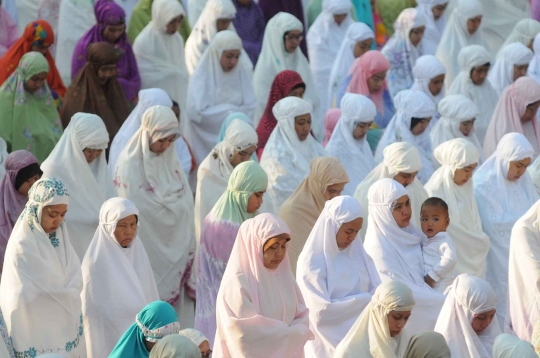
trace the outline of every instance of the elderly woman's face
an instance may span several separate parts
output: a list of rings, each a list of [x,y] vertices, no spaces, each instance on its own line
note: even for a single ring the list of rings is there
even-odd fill
[[[134,239],[137,232],[138,224],[138,219],[136,215],[130,215],[118,221],[114,232],[114,236],[118,243],[124,248],[128,247]]]
[[[410,200],[408,196],[404,195],[397,200],[393,206],[392,211],[392,215],[397,225],[401,228],[405,228],[409,226],[410,221],[412,212]]]

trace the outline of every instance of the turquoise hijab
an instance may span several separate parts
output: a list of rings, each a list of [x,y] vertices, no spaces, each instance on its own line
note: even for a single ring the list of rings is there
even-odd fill
[[[136,320],[123,335],[108,358],[147,358],[150,354],[145,345],[145,341],[156,343],[162,338],[171,334],[177,334],[180,330],[180,326],[177,315],[174,309],[169,303],[162,301],[156,301],[149,304],[140,311],[137,315]]]
[[[241,112],[235,112],[228,115],[223,122],[220,131],[217,144],[218,143],[222,142],[224,140],[227,129],[232,122],[236,119],[239,119],[253,126],[253,124],[251,120],[245,113]],[[252,160],[256,162],[259,162],[255,151],[252,156]]]

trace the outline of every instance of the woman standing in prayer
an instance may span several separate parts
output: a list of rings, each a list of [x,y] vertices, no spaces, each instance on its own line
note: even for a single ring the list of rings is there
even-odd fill
[[[287,254],[287,242],[292,239],[287,225],[279,218],[271,214],[259,214],[255,218],[246,220],[241,226],[230,256],[217,297],[217,331],[213,350],[216,357],[252,357],[261,355],[270,358],[303,356],[304,344],[313,338],[313,334],[309,329],[309,315],[300,291],[292,274]]]
[[[508,286],[508,271],[511,234],[512,229],[517,220],[524,215],[539,198],[527,168],[536,154],[525,136],[518,133],[509,133],[504,136],[499,143],[496,152],[474,173],[474,189],[483,228],[490,239],[490,249],[487,259],[487,280],[493,288],[498,297],[497,316],[502,327],[504,323],[506,314]]]
[[[462,274],[455,278],[453,285],[448,290],[446,299],[436,324],[435,331],[441,333],[445,338],[453,357],[492,357],[492,350],[496,337],[502,333],[496,316],[497,296],[486,280],[467,274]]]
[[[312,119],[312,107],[310,103],[297,97],[288,97],[279,101],[273,108],[273,113],[279,123],[271,135],[261,158],[261,166],[265,169],[269,176],[268,194],[271,212],[278,213],[282,205],[309,173],[310,163],[313,158],[327,154],[323,147],[310,135]]]
[[[360,315],[350,330],[337,347],[334,357],[339,358],[363,357],[370,358],[376,357],[395,358],[402,357],[409,340],[409,336],[405,327],[415,305],[415,301],[412,290],[403,283],[397,280],[389,279],[378,286],[370,302]]]
[[[266,173],[259,164],[249,161],[238,165],[232,172],[227,189],[213,208],[204,221],[200,242],[197,278],[197,292],[203,293],[197,301],[195,328],[200,331],[206,336],[210,337],[209,344],[213,346],[216,333],[216,300],[219,288],[241,224],[248,219],[255,217],[263,201],[263,195],[267,188],[268,178]]]
[[[395,97],[395,103],[397,111],[385,131],[380,141],[375,154],[375,160],[378,164],[384,160],[383,152],[386,147],[392,143],[406,141],[416,146],[422,158],[422,167],[418,175],[419,180],[423,183],[427,182],[433,173],[434,169],[433,162],[433,149],[431,145],[429,123],[435,112],[435,106],[432,100],[423,92],[411,90],[403,90]]]
[[[444,300],[444,295],[433,290],[424,280],[424,267],[421,244],[425,236],[415,225],[410,223],[411,213],[411,202],[406,189],[395,180],[387,178],[379,180],[371,186],[368,192],[369,210],[368,226],[364,246],[366,251],[373,260],[383,282],[389,279],[402,281],[412,290],[418,309],[422,314],[412,316],[409,322],[409,331],[413,333],[433,329]]]
[[[521,77],[504,90],[495,108],[491,121],[487,130],[486,137],[484,143],[484,152],[487,158],[495,152],[498,144],[501,139],[505,134],[513,132],[524,134],[534,149],[535,157],[540,153],[540,124],[537,123],[537,112],[540,105],[540,85],[534,79],[527,77]]]
[[[472,142],[463,138],[457,138],[439,145],[434,152],[434,156],[442,166],[435,172],[425,187],[429,195],[443,199],[448,204],[449,210],[450,224],[446,231],[453,240],[457,251],[457,263],[454,269],[455,276],[464,273],[486,278],[486,258],[490,247],[489,238],[482,228],[482,223],[474,193],[472,175],[479,162],[480,154]]]
[[[359,229],[364,225],[362,208],[356,200],[349,196],[341,196],[328,201],[313,228],[298,260],[297,281],[310,313],[310,320],[315,336],[315,340],[306,342],[306,355],[313,357],[333,357],[336,347],[347,334],[362,311],[369,305],[374,291],[380,283],[380,279],[372,260],[364,250],[362,242],[357,236]]]
[[[235,29],[242,40],[244,48],[254,66],[256,65],[262,46],[266,22],[262,13],[257,3],[253,0],[232,0],[234,5],[236,8],[236,15],[232,21]]]
[[[445,96],[444,83],[446,74],[446,70],[442,63],[433,55],[424,55],[417,59],[412,71],[414,82],[411,89],[423,92],[429,96],[437,107],[439,103]]]
[[[530,342],[524,341],[520,339],[514,335],[510,334],[500,334],[495,340],[493,347],[493,358],[510,358],[514,357],[531,358],[536,358],[538,357],[533,346]]]
[[[357,22],[353,22],[349,27],[334,58],[330,73],[325,108],[335,108],[340,103],[336,103],[339,89],[343,81],[346,77],[355,59],[361,56],[370,50],[375,39],[375,35],[372,29],[364,23]],[[323,97],[321,100],[325,100]]]
[[[519,42],[530,49],[534,51],[533,46],[533,42],[536,36],[536,35],[540,33],[540,22],[534,19],[526,18],[519,21],[515,26],[511,33],[506,39],[501,49],[512,43]],[[500,54],[500,50],[497,56],[498,58]]]
[[[191,34],[186,42],[185,50],[186,54],[185,58],[189,74],[194,74],[194,72],[217,33],[226,30],[235,31],[232,21],[235,17],[236,13],[236,9],[231,0],[208,0],[202,14],[194,25]],[[251,62],[249,67],[253,68]]]
[[[87,62],[71,83],[66,94],[61,116],[63,127],[67,127],[72,117],[79,112],[94,114],[100,117],[105,124],[109,137],[109,145],[114,138],[119,129],[129,114],[129,106],[120,84],[116,78],[116,65],[119,60],[119,55],[111,44],[104,42],[89,44],[87,55]]]
[[[488,79],[498,94],[500,96],[505,88],[511,84],[520,77],[527,75],[528,65],[535,55],[532,51],[524,45],[518,42],[516,42],[505,46],[501,49],[500,54],[493,67],[489,72]]]
[[[262,118],[270,98],[271,88],[275,77],[281,72],[285,70],[292,70],[297,72],[305,84],[305,99],[313,105],[313,109],[314,134],[322,136],[322,119],[323,114],[320,111],[321,104],[318,92],[308,61],[302,52],[299,47],[300,43],[304,36],[303,32],[304,28],[303,23],[294,16],[289,13],[281,12],[272,18],[267,24],[261,53],[254,72],[253,82],[257,99],[257,107],[254,118]]]
[[[160,299],[150,263],[142,242],[137,234],[138,230],[139,211],[133,203],[126,199],[116,197],[108,200],[101,206],[99,223],[93,239],[82,262],[83,290],[81,295],[87,353],[87,357],[107,357],[111,352],[120,338],[133,322],[133,317],[148,304]]]
[[[12,232],[5,255],[0,292],[0,304],[13,345],[16,356],[32,356],[53,352],[69,357],[76,358],[86,355],[85,348],[80,294],[83,286],[80,261],[72,247],[66,226],[62,223],[69,204],[69,192],[59,180],[52,178],[38,180],[31,188],[28,201]]]
[[[226,30],[216,34],[203,56],[197,68],[193,74],[188,89],[188,100],[186,130],[186,138],[191,145],[196,159],[196,163],[201,163],[216,144],[222,123],[226,116],[231,113],[240,111],[252,118],[256,105],[256,100],[252,83],[253,75],[250,62],[243,50],[242,41],[235,32]]]
[[[45,57],[40,52],[29,52],[22,57],[17,69],[4,83],[0,88],[0,131],[7,144],[9,152],[22,149],[27,150],[36,156],[40,162],[46,159],[60,138],[62,131],[58,113],[49,87],[46,81],[50,68]]]
[[[446,16],[445,11],[449,3],[449,0],[417,0],[418,5],[416,9],[420,13],[424,15],[426,19],[426,27],[422,41],[423,54],[427,55],[435,55],[443,34],[446,27]]]
[[[193,222],[193,196],[180,163],[171,146],[180,134],[177,119],[174,113],[168,106],[153,106],[144,113],[141,126],[121,153],[116,168],[114,182],[120,196],[131,200],[140,210],[140,235],[149,257],[157,284],[160,299],[171,303],[179,313],[184,327],[193,325],[195,289],[194,278],[191,271],[196,246]]]
[[[181,325],[178,321],[178,317],[174,310],[169,303],[161,301],[156,301],[147,305],[136,315],[136,319],[122,336],[109,356],[109,358],[122,358],[126,357],[141,358],[148,358],[152,349],[161,339],[170,335],[176,335],[180,330]]]
[[[16,22],[10,15],[2,5],[2,1],[0,1],[0,58],[5,54],[12,45],[16,42],[19,37],[19,33],[18,26]]]
[[[395,97],[400,90],[410,89],[414,82],[413,73],[413,68],[418,58],[424,54],[422,44],[422,40],[426,25],[426,18],[424,14],[415,9],[410,8],[403,11],[397,19],[394,25],[395,33],[386,44],[381,51],[386,57],[390,63],[390,67],[388,75],[388,83],[391,96]]]
[[[298,257],[302,251],[310,233],[320,214],[324,208],[325,202],[341,194],[345,185],[349,180],[347,173],[344,167],[338,159],[333,157],[315,157],[310,164],[310,173],[296,189],[292,195],[284,202],[279,212],[279,216],[285,221],[290,229],[292,237],[295,239],[288,244],[288,254],[293,274],[296,274]]]
[[[118,196],[113,184],[111,173],[108,169],[104,150],[108,147],[109,136],[102,120],[96,115],[84,113],[77,113],[73,117],[57,145],[41,166],[44,177],[58,178],[70,192],[78,194],[71,198],[70,209],[66,215],[67,221],[66,226],[71,238],[73,247],[78,256],[82,260],[98,226],[100,209],[103,202],[112,197]]]
[[[125,96],[128,102],[133,103],[141,86],[141,80],[132,47],[128,39],[125,31],[126,27],[126,18],[124,10],[112,0],[97,0],[94,5],[94,12],[96,17],[97,23],[85,33],[83,37],[78,41],[72,56],[71,75],[72,79],[76,77],[80,70],[87,63],[87,51],[90,44],[98,42],[109,42],[119,53],[120,58],[117,64],[117,79],[122,87]]]
[[[341,102],[341,108],[342,114],[326,148],[328,154],[338,158],[347,170],[347,173],[350,181],[344,186],[343,195],[353,195],[358,185],[374,168],[376,164],[371,150],[367,141],[367,134],[377,113],[374,103],[368,98],[362,95],[346,93]]]
[[[449,18],[449,20],[440,42],[436,55],[447,70],[446,87],[448,90],[452,84],[464,66],[458,56],[463,48],[472,45],[480,45],[490,54],[491,50],[484,38],[480,28],[482,21],[484,10],[479,0],[458,0],[455,8]]]

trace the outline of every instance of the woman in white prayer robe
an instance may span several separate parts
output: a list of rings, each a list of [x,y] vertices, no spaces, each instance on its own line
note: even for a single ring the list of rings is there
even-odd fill
[[[445,97],[444,80],[445,80],[446,70],[442,63],[433,55],[425,55],[418,58],[412,70],[414,81],[411,89],[423,92],[430,97],[436,106],[438,105],[441,100]]]
[[[452,358],[468,357],[473,358],[491,358],[493,346],[496,338],[501,332],[495,313],[497,304],[497,296],[486,280],[467,274],[462,274],[455,278],[453,285],[449,287],[446,299],[435,328],[435,331],[440,333],[444,336],[452,354]]]
[[[361,314],[345,337],[337,347],[334,358],[351,358],[358,357],[373,358],[377,357],[394,358],[402,357],[407,347],[410,335],[405,327],[415,305],[415,301],[412,290],[404,283],[396,280],[389,280],[384,282],[377,288],[371,301]]]
[[[298,260],[298,266],[296,275],[298,284],[310,313],[310,320],[316,340],[306,342],[305,351],[307,357],[333,357],[336,347],[347,334],[360,314],[368,305],[375,290],[381,282],[372,260],[365,252],[361,239],[357,236],[360,228],[368,223],[363,221],[363,212],[361,206],[352,196],[339,196],[325,203],[325,207],[316,222]]]
[[[445,11],[450,1],[448,0],[417,0],[417,11],[423,14],[426,19],[426,27],[422,41],[423,51],[424,55],[435,55],[446,26],[446,15]]]
[[[236,9],[231,0],[208,0],[200,16],[192,25],[191,33],[186,42],[185,49],[185,60],[189,74],[193,74],[206,51],[217,33],[226,30],[235,31],[232,21],[236,14]],[[203,2],[203,0],[198,1]]]
[[[100,221],[91,244],[82,262],[83,290],[81,295],[87,353],[87,357],[107,357],[115,347],[118,341],[133,322],[133,318],[149,303],[159,300],[159,295],[148,256],[140,239],[137,234],[139,230],[139,211],[130,200],[117,197],[108,200],[102,205],[100,213]]]
[[[505,46],[501,49],[500,54],[495,62],[494,66],[490,70],[488,77],[488,79],[498,94],[500,96],[505,88],[520,77],[527,75],[528,66],[534,55],[532,51],[524,45],[518,42],[516,42]]]
[[[23,212],[16,223],[7,246],[0,286],[0,306],[17,356],[28,357],[54,352],[70,358],[86,357],[80,294],[83,286],[80,261],[71,244],[69,234],[63,221],[72,195],[57,178],[39,179],[30,189],[29,199]]]
[[[268,209],[274,213],[278,213],[281,206],[292,194],[298,186],[310,174],[310,163],[313,158],[327,155],[325,149],[310,135],[312,119],[312,107],[310,103],[297,97],[286,97],[278,102],[273,108],[273,112],[278,122],[267,143],[261,159],[260,164],[267,173],[269,177],[267,193]]]
[[[535,153],[530,143],[524,135],[517,133],[509,133],[504,136],[499,143],[496,152],[474,173],[474,190],[484,230],[490,239],[490,249],[487,259],[487,279],[498,297],[497,314],[501,328],[505,321],[508,287],[508,268],[511,232],[512,228],[517,220],[526,213],[529,209],[539,198],[531,178],[526,169],[531,163]]]
[[[412,334],[427,330],[433,330],[444,300],[444,295],[433,290],[424,280],[424,268],[421,245],[424,235],[414,224],[410,223],[411,213],[410,199],[405,188],[393,179],[386,178],[378,181],[372,185],[368,192],[369,208],[368,228],[364,245],[366,251],[373,260],[383,282],[390,280],[399,280],[406,284],[413,292],[414,299],[419,314],[412,316],[408,323],[408,331]]]
[[[218,141],[221,126],[228,114],[235,112],[243,112],[251,118],[256,106],[256,100],[252,83],[253,75],[252,66],[249,58],[245,52],[240,38],[234,31],[224,30],[215,35],[213,39],[192,76],[188,90],[187,120],[185,127],[185,135],[192,148],[197,165],[203,161]]]
[[[72,118],[62,136],[51,153],[41,166],[44,178],[58,178],[72,194],[69,211],[66,215],[66,225],[69,232],[72,244],[80,260],[82,260],[93,237],[99,221],[99,214],[101,206],[107,199],[117,196],[112,177],[107,165],[105,149],[108,147],[109,135],[102,119],[96,115],[85,113],[77,113]]]
[[[518,42],[522,44],[528,48],[534,51],[533,44],[536,35],[540,33],[540,22],[534,19],[526,18],[521,20],[517,23],[512,31],[505,41],[501,48],[497,54],[497,58],[499,57],[503,48],[508,45],[513,43]]]
[[[178,121],[171,108],[163,106],[155,106],[149,108],[143,115],[141,126],[125,147],[118,160],[114,180],[119,196],[129,199],[140,209],[140,236],[148,255],[155,277],[160,299],[169,302],[179,313],[180,321],[184,327],[192,326],[194,321],[195,275],[192,276],[192,265],[196,246],[193,215],[194,208],[193,196],[180,163],[172,147],[174,141],[179,135]]]
[[[494,110],[497,105],[499,96],[487,78],[493,60],[491,55],[484,47],[477,45],[472,45],[463,48],[459,53],[458,60],[459,66],[461,70],[448,90],[446,95],[460,94],[466,96],[475,103],[479,110],[479,114],[476,118],[475,125],[475,130],[480,143],[483,144],[486,136],[486,132],[491,120]]]
[[[443,143],[435,149],[434,154],[441,166],[433,175],[425,187],[430,196],[441,198],[448,204],[449,210],[450,224],[446,231],[453,241],[457,252],[457,263],[454,269],[455,275],[466,273],[483,278],[486,278],[486,258],[490,247],[489,238],[483,231],[482,223],[474,193],[473,182],[472,178],[474,169],[479,165],[480,154],[472,142],[463,138],[458,138]]]

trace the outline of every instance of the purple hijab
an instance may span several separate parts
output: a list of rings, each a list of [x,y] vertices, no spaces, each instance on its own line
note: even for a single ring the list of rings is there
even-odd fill
[[[531,0],[531,6],[532,18],[538,21],[540,21],[540,0]]]
[[[237,12],[233,22],[235,29],[242,41],[244,48],[249,56],[254,66],[256,65],[261,49],[266,23],[262,12],[257,4],[253,1],[247,6],[239,4],[238,0],[232,0],[236,8]]]
[[[87,49],[90,44],[97,42],[108,42],[102,35],[105,28],[109,25],[116,25],[125,23],[125,13],[123,9],[112,0],[98,0],[94,5],[94,12],[98,23],[88,30],[78,42],[73,53],[71,75],[73,79],[84,66],[87,61]],[[130,103],[135,99],[141,87],[141,81],[135,57],[132,48],[125,31],[114,45],[115,49],[120,53],[120,59],[117,65],[117,78],[123,89],[126,98]]]

